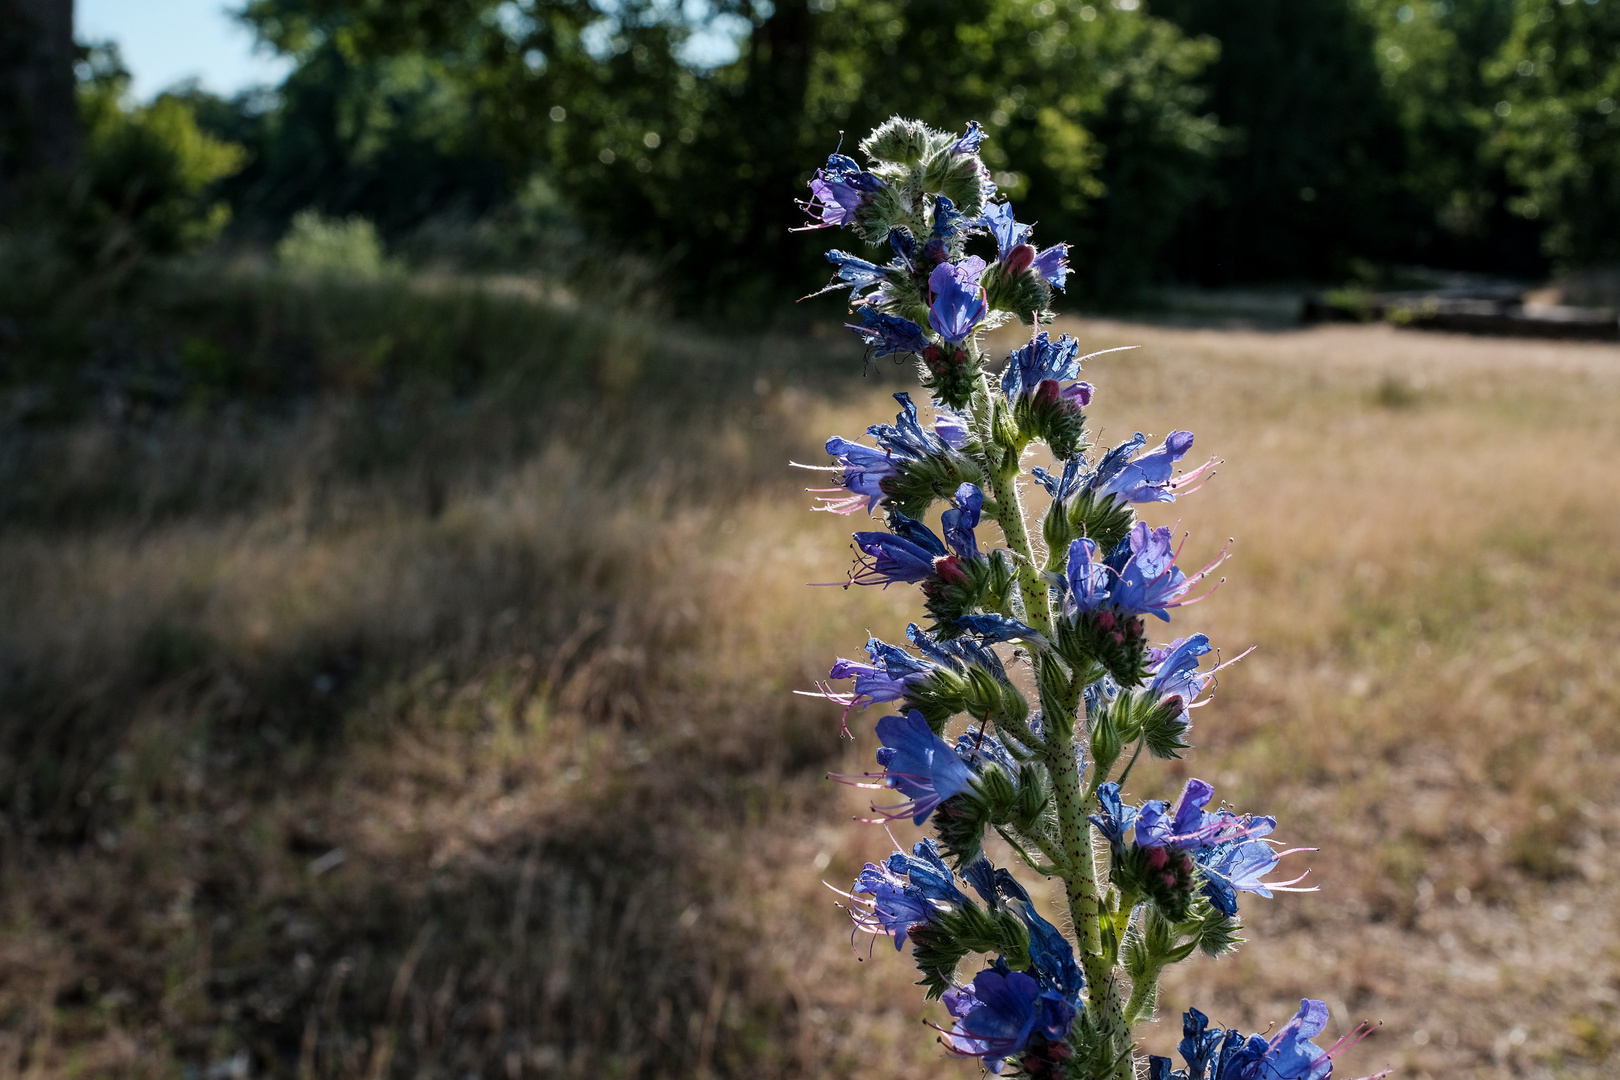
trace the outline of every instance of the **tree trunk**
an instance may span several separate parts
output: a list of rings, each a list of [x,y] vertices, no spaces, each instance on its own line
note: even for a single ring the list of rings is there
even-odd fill
[[[0,193],[8,198],[37,182],[57,181],[69,175],[77,163],[80,137],[74,73],[73,0],[0,0]]]

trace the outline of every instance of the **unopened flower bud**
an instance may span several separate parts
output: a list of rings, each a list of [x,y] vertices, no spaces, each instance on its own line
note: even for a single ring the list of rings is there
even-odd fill
[[[1012,276],[1024,273],[1032,265],[1036,256],[1036,251],[1034,247],[1026,243],[1013,247],[1007,254],[1002,263],[1003,275]]]

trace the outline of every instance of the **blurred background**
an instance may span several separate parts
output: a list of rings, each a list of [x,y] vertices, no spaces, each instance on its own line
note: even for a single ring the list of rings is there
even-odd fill
[[[907,960],[855,943],[831,892],[891,845],[826,771],[860,771],[872,753],[869,716],[842,740],[835,708],[791,693],[919,613],[910,593],[806,588],[846,576],[850,521],[814,514],[789,461],[823,463],[822,440],[886,418],[911,372],[863,360],[836,298],[793,304],[826,281],[829,234],[792,232],[814,166],[892,113],[988,128],[987,162],[1043,241],[1074,244],[1063,329],[1091,348],[1140,345],[1089,364],[1101,441],[1186,426],[1227,464],[1204,492],[1148,516],[1189,529],[1196,551],[1238,537],[1230,582],[1191,619],[1229,651],[1259,645],[1197,715],[1194,754],[1138,776],[1137,798],[1166,796],[1193,774],[1306,846],[1320,892],[1245,903],[1253,940],[1236,958],[1190,963],[1167,984],[1147,1047],[1167,1053],[1188,1004],[1253,1031],[1288,1018],[1304,994],[1328,1000],[1337,1030],[1384,1021],[1343,1069],[1421,1077],[1602,1078],[1620,1065],[1620,930],[1615,919],[1620,609],[1620,0],[526,0],[0,0],[0,1077],[767,1077],[971,1074],[935,1044]]]

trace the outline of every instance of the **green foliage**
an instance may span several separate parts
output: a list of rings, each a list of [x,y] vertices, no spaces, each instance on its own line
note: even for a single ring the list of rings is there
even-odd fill
[[[1491,132],[1490,149],[1523,192],[1508,207],[1523,219],[1544,223],[1546,252],[1566,265],[1620,258],[1620,54],[1620,6],[1613,2],[1520,0],[1514,6],[1512,30],[1498,55],[1485,67],[1486,80],[1498,101],[1481,115]]]
[[[342,220],[324,218],[314,211],[305,210],[294,216],[291,227],[276,247],[276,255],[281,264],[291,269],[328,274],[374,277],[394,268],[387,258],[375,227],[368,221],[355,215]]]
[[[183,98],[164,94],[147,106],[130,107],[127,103],[128,75],[122,68],[114,48],[93,49],[85,63],[87,76],[80,84],[80,103],[85,136],[81,199],[76,208],[82,243],[92,245],[100,261],[123,261],[147,255],[169,255],[194,247],[214,237],[229,218],[228,204],[212,196],[213,184],[240,169],[244,156],[242,148],[210,136],[199,127],[194,110]]]

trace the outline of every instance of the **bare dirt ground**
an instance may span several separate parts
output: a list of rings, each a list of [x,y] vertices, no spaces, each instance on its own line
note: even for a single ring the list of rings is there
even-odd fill
[[[823,880],[842,885],[890,843],[823,774],[865,767],[872,713],[840,742],[835,710],[792,695],[873,634],[895,636],[918,610],[910,593],[806,588],[844,576],[850,520],[814,514],[785,461],[821,462],[820,441],[888,417],[905,372],[858,382],[853,349],[728,344],[728,387],[713,410],[691,406],[713,387],[660,368],[603,422],[593,401],[486,455],[492,422],[464,404],[419,416],[424,453],[472,464],[354,466],[353,416],[335,408],[224,435],[182,425],[143,433],[148,449],[284,478],[224,501],[66,524],[17,523],[0,536],[0,636],[9,752],[0,959],[0,1075],[356,1076],[973,1075],[933,1044],[906,956],[856,948]],[[1207,488],[1152,515],[1187,530],[1192,555],[1237,538],[1226,586],[1177,620],[1233,653],[1257,645],[1195,717],[1194,754],[1132,775],[1134,798],[1166,797],[1196,774],[1241,809],[1275,813],[1320,892],[1244,901],[1250,942],[1235,958],[1190,963],[1168,979],[1148,1048],[1166,1052],[1187,1004],[1249,1031],[1283,1021],[1306,995],[1328,1000],[1337,1026],[1384,1022],[1339,1068],[1352,1077],[1391,1065],[1410,1078],[1601,1077],[1620,1064],[1620,937],[1615,922],[1620,760],[1620,347],[1478,339],[1353,326],[1255,333],[1068,320],[1088,348],[1140,345],[1089,364],[1099,442],[1187,427],[1225,463]],[[117,433],[87,422],[61,458],[118,470]]]

